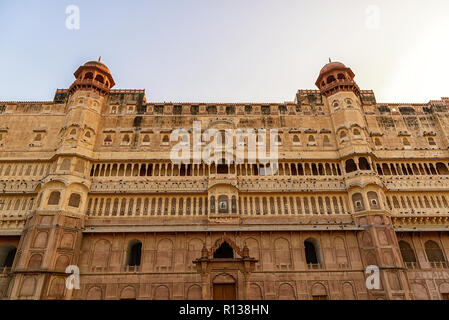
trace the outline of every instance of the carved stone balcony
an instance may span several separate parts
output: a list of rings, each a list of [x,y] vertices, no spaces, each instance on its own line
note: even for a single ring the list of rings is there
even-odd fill
[[[347,190],[342,176],[320,176],[316,175],[292,176],[238,176],[235,174],[212,174],[208,176],[193,176],[147,177],[134,176],[116,177],[92,177],[91,193],[99,192],[118,193],[133,192],[137,193],[158,192],[164,193],[175,192],[205,192],[216,184],[225,184],[233,186],[244,192],[258,191],[273,192],[305,192],[326,191],[330,190],[343,191]]]
[[[354,186],[358,186],[363,187],[369,184],[376,184],[380,186],[384,185],[383,184],[383,181],[378,177],[377,173],[371,170],[361,171],[360,170],[354,172],[348,173],[345,177],[346,186],[349,187]]]
[[[321,263],[315,263],[317,264],[309,263],[308,262],[307,266],[309,270],[319,270],[323,269],[323,267]]]
[[[210,174],[208,178],[208,187],[209,189],[216,185],[221,184],[232,185],[233,187],[237,187],[237,175],[235,174]]]
[[[340,191],[344,191],[346,187],[342,177],[336,176],[293,176],[285,177],[281,176],[265,177],[239,177],[238,188],[240,191],[247,192],[257,191],[272,192],[306,192],[327,191],[331,190]]]
[[[440,211],[433,208],[418,208],[417,210],[407,209],[396,209],[390,210],[391,214],[391,218],[395,227],[404,228],[418,228],[437,227],[443,230],[448,230],[449,218],[449,212],[447,208],[444,209],[447,211]]]
[[[449,266],[448,262],[444,261],[437,261],[435,262],[430,262],[430,267],[436,269],[448,269],[449,267]]]
[[[406,268],[409,269],[418,269],[418,265],[417,262],[405,262]]]
[[[136,273],[141,271],[141,266],[132,266],[126,265],[128,266],[124,266],[124,270],[122,271],[132,273]]]
[[[4,216],[0,216],[0,230],[2,234],[20,234],[24,227],[25,223],[25,215],[21,217],[6,217],[3,215]]]
[[[419,190],[446,191],[449,187],[449,176],[435,175],[389,175],[387,176],[379,176],[381,180],[388,190],[393,191],[415,191]]]
[[[7,194],[28,193],[32,193],[40,183],[41,182],[40,180],[28,179],[10,179],[6,180],[0,180],[0,193]]]
[[[178,177],[153,177],[149,178],[133,177],[110,177],[94,178],[91,187],[91,192],[94,193],[98,192],[119,193],[127,193],[131,192],[138,193],[147,193],[156,192],[160,193],[181,192],[206,192],[208,183],[207,177]]]
[[[328,96],[342,90],[351,90],[358,94],[360,93],[360,90],[357,84],[354,80],[346,79],[337,79],[331,82],[332,83],[327,84],[321,88],[320,89],[323,95]]]

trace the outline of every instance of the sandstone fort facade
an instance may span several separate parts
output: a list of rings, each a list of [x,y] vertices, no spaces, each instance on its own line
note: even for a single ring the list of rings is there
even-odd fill
[[[30,102],[0,102],[0,299],[433,299],[449,299],[449,98],[423,103],[377,103],[373,91],[359,89],[353,71],[341,63],[332,62],[324,66],[316,81],[317,90],[298,90],[294,101],[269,103],[160,103],[147,101],[144,90],[113,90],[114,80],[108,67],[99,61],[90,61],[77,69],[73,84],[67,89],[58,89],[52,101]],[[177,128],[185,128],[192,135],[193,121],[200,121],[203,129],[278,129],[275,142],[261,136],[257,143],[277,143],[280,169],[273,175],[264,175],[264,163],[201,163],[175,164],[170,159],[170,150],[176,142],[170,141],[170,133]],[[71,290],[66,287],[66,268],[71,264],[80,269],[80,288]],[[380,288],[366,288],[366,268],[371,265],[380,267]],[[245,138],[234,143],[246,146]]]

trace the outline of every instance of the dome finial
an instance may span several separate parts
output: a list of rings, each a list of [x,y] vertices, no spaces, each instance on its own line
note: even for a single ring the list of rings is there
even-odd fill
[[[332,62],[330,56],[329,59],[329,63],[331,63]]]
[[[101,56],[99,56],[98,62],[101,62]]]

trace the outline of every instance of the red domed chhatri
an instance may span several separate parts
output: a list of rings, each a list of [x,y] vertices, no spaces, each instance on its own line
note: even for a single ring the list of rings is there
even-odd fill
[[[341,62],[332,62],[329,58],[329,63],[324,66],[321,70],[317,80],[315,84],[320,90],[323,95],[328,96],[333,94],[339,91],[353,91],[357,95],[361,92],[354,80],[355,75],[351,69],[347,67]]]
[[[101,94],[107,94],[109,91],[115,84],[114,80],[109,69],[105,64],[101,62],[101,57],[96,61],[89,61],[84,64],[77,69],[74,74],[76,79],[69,89],[69,92],[72,93],[76,90],[82,88],[90,88],[97,91]]]

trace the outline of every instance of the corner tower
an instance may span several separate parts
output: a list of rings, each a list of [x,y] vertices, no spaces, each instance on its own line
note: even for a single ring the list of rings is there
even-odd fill
[[[61,133],[62,142],[58,150],[58,154],[72,153],[75,147],[79,153],[87,156],[93,149],[98,133],[102,113],[111,88],[115,85],[114,80],[108,67],[100,61],[101,57],[98,61],[90,61],[79,67],[74,74],[75,80],[68,90],[68,102],[66,106],[66,124]]]
[[[89,61],[78,68],[74,74],[76,78],[68,90],[68,99],[65,108],[65,123],[59,132],[60,143],[56,149],[50,171],[42,180],[38,188],[38,201],[36,209],[27,218],[22,238],[18,250],[18,259],[14,273],[14,280],[11,293],[11,299],[70,299],[73,292],[68,290],[65,285],[66,276],[65,271],[67,266],[73,265],[77,266],[84,228],[88,194],[91,184],[89,173],[90,163],[101,124],[102,113],[106,104],[110,90],[115,84],[108,67],[99,61]]]
[[[355,74],[350,68],[339,62],[328,62],[321,70],[315,84],[319,89],[324,98],[324,102],[330,112],[335,131],[340,152],[346,155],[356,152],[370,152],[368,141],[368,135],[365,118],[363,113],[360,95],[360,90],[357,84],[354,80]]]
[[[320,72],[316,84],[324,98],[324,103],[328,108],[336,136],[341,163],[344,170],[344,178],[349,200],[352,204],[353,221],[364,229],[357,234],[364,267],[373,266],[378,267],[380,278],[380,287],[369,291],[370,299],[393,299],[398,296],[408,298],[409,289],[403,267],[398,243],[386,203],[385,189],[374,168],[373,163],[374,157],[369,142],[369,134],[358,85],[354,80],[355,75],[351,69],[339,62],[328,62]]]

